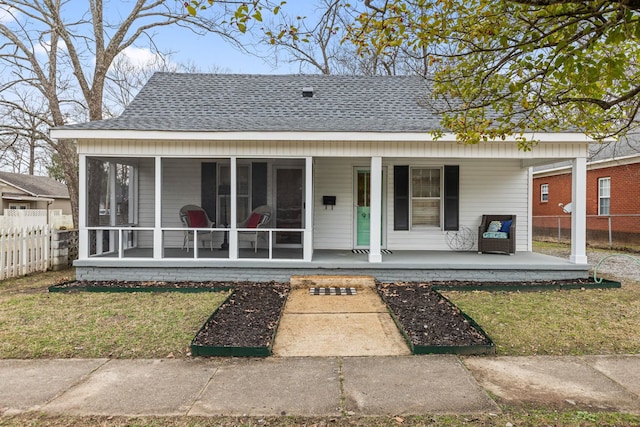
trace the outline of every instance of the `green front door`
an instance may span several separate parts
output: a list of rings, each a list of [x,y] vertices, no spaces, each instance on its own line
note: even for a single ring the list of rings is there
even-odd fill
[[[362,169],[356,169],[355,178],[356,190],[355,188],[356,207],[355,216],[356,232],[355,247],[360,248],[368,248],[370,244],[370,189],[371,175],[369,169],[360,168]],[[381,231],[381,243],[385,240]]]

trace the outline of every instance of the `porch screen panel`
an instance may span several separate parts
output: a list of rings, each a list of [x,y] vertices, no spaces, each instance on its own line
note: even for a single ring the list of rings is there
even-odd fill
[[[217,164],[214,162],[205,162],[201,164],[201,205],[207,214],[209,218],[216,218],[216,188],[217,184],[216,173],[217,169],[216,168]]]
[[[251,178],[252,182],[251,189],[251,209],[254,209],[259,206],[267,204],[267,163],[259,162],[254,162],[252,165],[252,171]]]
[[[409,166],[394,166],[394,230],[409,230]]]
[[[444,170],[444,230],[450,230],[457,231],[459,228],[459,165],[445,165]]]

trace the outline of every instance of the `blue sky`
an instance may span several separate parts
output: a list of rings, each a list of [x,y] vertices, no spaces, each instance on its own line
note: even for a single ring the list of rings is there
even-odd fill
[[[299,73],[298,66],[281,60],[276,68],[258,57],[241,52],[238,48],[214,34],[209,34],[205,36],[200,36],[187,29],[174,26],[161,29],[154,40],[160,49],[175,52],[171,57],[174,62],[183,63],[195,63],[205,72],[211,71],[211,67],[217,67],[220,72],[260,74],[272,74]],[[314,12],[316,2],[312,0],[290,0],[284,7],[286,12],[290,14],[309,16]],[[240,38],[248,42],[251,40],[249,35],[245,35]],[[265,12],[265,21],[270,16]]]

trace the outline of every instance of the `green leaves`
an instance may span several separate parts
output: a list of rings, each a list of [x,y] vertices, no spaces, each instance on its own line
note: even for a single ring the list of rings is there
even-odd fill
[[[465,0],[408,1],[388,0],[383,11],[371,9],[357,18],[348,38],[361,50],[376,49],[383,54],[399,48],[426,57],[424,75],[434,82],[435,107],[445,104],[443,126],[457,134],[461,141],[471,143],[502,135],[520,135],[524,132],[575,129],[597,137],[624,132],[633,119],[640,100],[636,92],[640,92],[640,15],[637,11],[621,8],[616,1],[553,2],[548,6],[532,6],[515,1]],[[521,138],[519,145],[525,149],[531,146],[531,142]]]

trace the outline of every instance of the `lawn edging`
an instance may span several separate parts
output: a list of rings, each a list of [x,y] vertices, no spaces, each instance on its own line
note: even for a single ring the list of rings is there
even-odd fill
[[[493,292],[497,291],[528,292],[532,292],[554,290],[596,289],[602,289],[621,288],[621,282],[603,279],[601,283],[594,282],[584,283],[567,283],[545,284],[536,285],[534,284],[524,284],[518,285],[517,282],[508,282],[504,284],[500,284],[496,282],[492,282],[488,285],[476,284],[459,284],[455,285],[439,284],[431,284],[433,290],[438,291],[482,291]]]
[[[267,357],[271,355],[274,340],[279,324],[279,318],[268,346],[251,347],[231,346],[218,346],[197,344],[198,336],[206,330],[207,326],[214,318],[218,313],[219,308],[233,295],[233,291],[202,325],[194,337],[190,345],[191,356],[195,356],[212,357],[216,356],[225,357]]]
[[[95,284],[80,285],[81,281],[69,281],[50,286],[48,287],[48,291],[52,293],[79,292],[112,293],[125,293],[148,292],[166,292],[189,293],[220,292],[226,292],[232,290],[234,286],[214,286],[210,287],[202,286],[151,286],[141,285],[123,286],[93,285]]]

